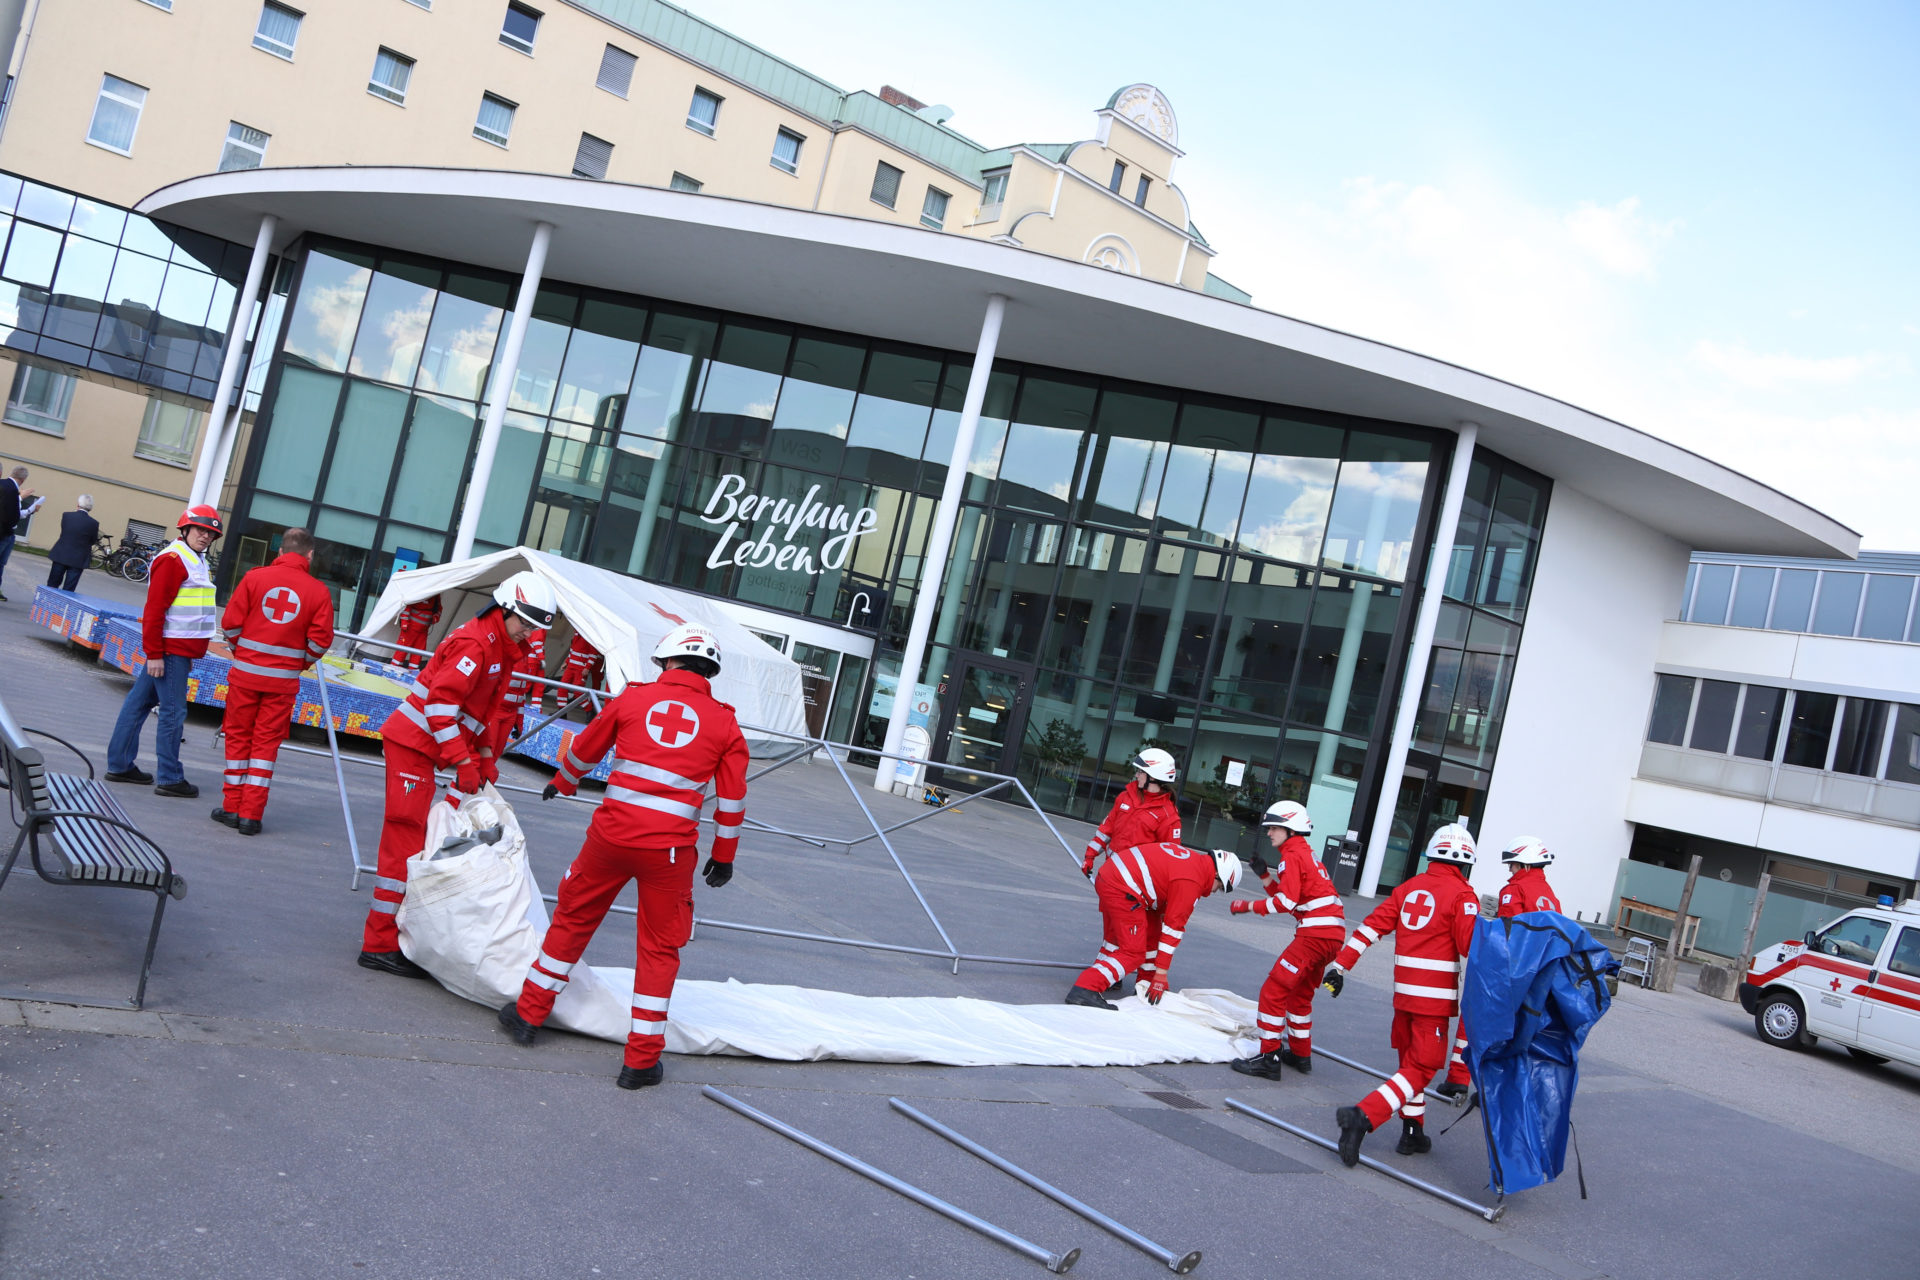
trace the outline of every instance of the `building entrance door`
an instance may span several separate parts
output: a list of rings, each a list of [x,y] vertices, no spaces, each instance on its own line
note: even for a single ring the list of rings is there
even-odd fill
[[[1408,879],[1419,869],[1421,856],[1434,830],[1449,823],[1466,823],[1480,842],[1479,819],[1484,806],[1485,776],[1483,772],[1449,764],[1429,752],[1410,751],[1393,812],[1380,883],[1383,892]]]
[[[934,746],[935,757],[957,765],[967,765],[992,773],[1014,774],[1034,681],[1030,666],[962,654],[956,656],[957,681],[944,695],[942,722]],[[955,769],[929,779],[938,785],[973,791],[991,785],[992,780]]]

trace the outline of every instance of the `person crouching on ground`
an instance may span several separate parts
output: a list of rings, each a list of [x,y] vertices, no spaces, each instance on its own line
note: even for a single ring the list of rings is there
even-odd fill
[[[692,881],[698,859],[696,840],[704,790],[711,782],[715,791],[714,836],[703,874],[708,887],[723,887],[731,878],[745,807],[748,748],[730,706],[713,698],[710,683],[721,672],[721,649],[709,630],[694,622],[667,633],[652,656],[663,673],[651,684],[630,683],[573,739],[542,799],[574,794],[580,781],[611,748],[616,754],[603,798],[595,811],[581,851],[561,882],[552,921],[517,999],[499,1008],[496,1020],[519,1044],[531,1046],[594,933],[629,880],[637,883],[636,955],[630,1029],[617,1085],[628,1090],[659,1084],[671,994],[693,921]]]
[[[1080,975],[1064,1000],[1068,1004],[1115,1010],[1102,993],[1137,969],[1142,994],[1150,1004],[1157,1005],[1166,991],[1171,964],[1197,900],[1217,890],[1230,893],[1239,882],[1243,868],[1237,856],[1225,850],[1204,851],[1169,842],[1116,850],[1094,878],[1103,925],[1103,943],[1096,961]]]

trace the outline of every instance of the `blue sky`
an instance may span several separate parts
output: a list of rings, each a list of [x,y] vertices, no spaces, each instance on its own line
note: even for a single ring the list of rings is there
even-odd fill
[[[1218,255],[1215,272],[1254,293],[1256,305],[1452,360],[1625,421],[1760,479],[1860,530],[1868,548],[1920,550],[1920,4],[1338,4],[1036,6],[987,0],[935,9],[846,0],[827,6],[752,0],[692,0],[694,12],[845,88],[887,84],[956,109],[951,125],[986,145],[1080,139],[1112,89],[1140,80],[1158,85],[1175,105],[1186,155],[1174,177]]]

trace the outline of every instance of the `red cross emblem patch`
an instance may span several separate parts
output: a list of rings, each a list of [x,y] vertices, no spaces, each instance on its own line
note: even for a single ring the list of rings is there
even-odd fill
[[[1401,926],[1409,930],[1416,931],[1422,928],[1435,914],[1435,900],[1430,892],[1420,889],[1411,893],[1404,899],[1400,915]]]
[[[649,735],[657,744],[670,749],[682,747],[697,736],[700,726],[698,715],[686,704],[676,701],[663,701],[650,709],[645,718],[645,726]]]
[[[301,603],[297,593],[285,586],[270,589],[261,600],[260,611],[270,623],[283,624],[293,621],[300,613]]]

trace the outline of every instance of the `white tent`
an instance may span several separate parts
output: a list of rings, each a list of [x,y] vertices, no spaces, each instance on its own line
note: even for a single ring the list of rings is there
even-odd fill
[[[801,667],[735,620],[716,601],[522,546],[476,558],[394,574],[364,623],[363,634],[382,639],[397,638],[399,612],[409,603],[442,594],[445,610],[439,634],[482,611],[490,602],[492,588],[521,569],[535,572],[554,587],[561,616],[548,649],[551,670],[557,638],[563,653],[568,627],[582,635],[605,656],[608,689],[616,694],[630,682],[649,682],[659,673],[650,656],[664,634],[685,622],[697,622],[713,631],[722,649],[723,669],[713,686],[714,696],[732,706],[751,740],[753,727],[806,735]]]

